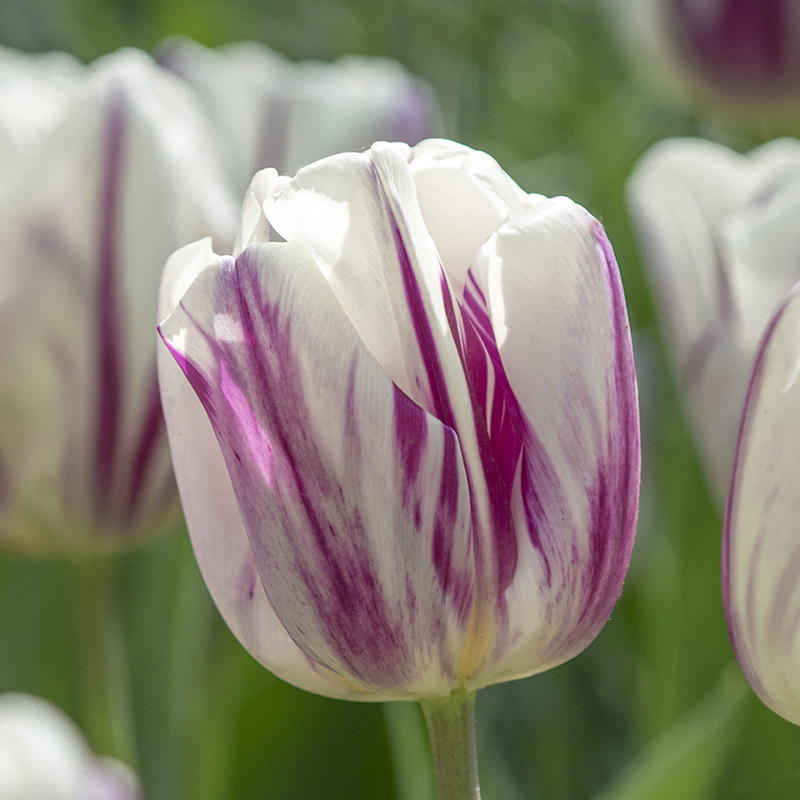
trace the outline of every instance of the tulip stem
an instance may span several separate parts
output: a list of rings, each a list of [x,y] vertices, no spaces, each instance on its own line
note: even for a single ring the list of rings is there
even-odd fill
[[[427,724],[432,749],[438,800],[480,800],[475,732],[475,694],[456,689],[448,698],[432,698],[420,700]]]
[[[125,638],[117,595],[117,563],[110,555],[75,559],[73,563],[73,590],[79,651],[78,658],[83,696],[83,719],[85,730],[95,752],[120,759],[132,767],[136,768],[136,750]]]

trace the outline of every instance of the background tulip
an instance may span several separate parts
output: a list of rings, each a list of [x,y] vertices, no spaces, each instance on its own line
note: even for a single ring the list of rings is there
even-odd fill
[[[377,140],[403,141],[413,144],[437,132],[438,112],[432,90],[425,82],[408,74],[397,62],[387,59],[347,56],[334,63],[307,61],[294,64],[257,42],[242,42],[211,50],[186,39],[172,39],[160,47],[158,61],[185,79],[198,95],[217,128],[220,156],[237,190],[244,193],[256,171],[269,166],[293,175],[301,166],[344,150],[362,150]]]
[[[800,143],[791,139],[778,140],[742,156],[718,144],[700,140],[680,139],[659,142],[640,162],[629,181],[629,202],[639,235],[675,371],[710,482],[722,506],[727,495],[737,431],[752,361],[762,332],[781,297],[800,276]]]
[[[641,73],[677,97],[692,100],[695,111],[703,114],[711,106],[733,110],[739,115],[753,111],[770,116],[796,112],[800,91],[800,6],[792,0],[611,0],[606,0],[611,19],[625,45],[634,57]]]
[[[30,552],[77,552],[107,549],[152,535],[168,521],[176,500],[156,381],[152,322],[159,272],[168,254],[178,246],[213,231],[225,241],[231,237],[234,203],[214,160],[212,140],[188,90],[175,77],[161,70],[145,54],[130,49],[99,60],[70,85],[70,95],[40,113],[51,122],[0,186],[0,340],[0,541],[9,547]],[[38,81],[43,66],[37,64],[30,81]]]
[[[738,662],[754,690],[771,709],[800,726],[800,632],[797,613],[800,608],[800,547],[797,534],[800,511],[800,389],[800,283],[787,296],[767,328],[754,365],[743,416],[728,506],[723,545],[723,592],[729,631]]]
[[[668,0],[664,4],[668,27],[675,46],[686,62],[698,75],[719,90],[734,95],[749,96],[757,100],[781,94],[797,94],[800,88],[800,6],[792,0]]]
[[[303,168],[292,181],[269,169],[257,175],[245,201],[235,258],[216,258],[207,239],[176,252],[166,266],[161,293],[161,334],[186,378],[164,351],[159,359],[162,395],[179,487],[197,558],[213,597],[234,632],[255,657],[280,676],[310,691],[357,700],[435,698],[542,671],[573,657],[593,639],[608,617],[622,587],[635,529],[639,466],[636,394],[624,301],[613,255],[601,227],[586,211],[567,199],[525,195],[488,156],[450,142],[431,140],[416,147],[376,143],[366,154],[343,154]]]
[[[42,699],[24,694],[11,693],[0,695],[0,795],[5,800],[140,800],[142,796],[135,776],[121,762],[93,756],[77,727],[59,709]]]
[[[28,55],[9,48],[0,47],[0,185],[7,180],[6,173],[24,159],[25,151],[36,144],[40,135],[48,130],[63,111],[77,87],[82,73],[80,62],[65,53],[56,53]]]

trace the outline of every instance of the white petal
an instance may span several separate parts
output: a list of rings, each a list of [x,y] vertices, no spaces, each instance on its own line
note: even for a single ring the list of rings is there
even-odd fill
[[[755,363],[744,412],[728,506],[723,545],[723,591],[729,628],[737,659],[750,684],[768,706],[796,724],[800,724],[800,544],[797,533],[800,514],[800,416],[800,284],[792,290],[768,328]]]
[[[224,532],[207,530],[204,494],[210,494],[209,455],[195,453],[194,438],[174,439],[175,412],[166,412],[187,519],[203,572],[219,605],[252,608],[256,586],[262,582],[270,603],[293,638],[308,656],[341,676],[343,687],[314,689],[339,697],[351,686],[362,687],[361,700],[448,693],[452,689],[471,609],[473,574],[469,494],[455,433],[403,396],[369,356],[308,251],[302,244],[264,244],[244,251],[235,262],[224,259],[202,272],[161,330],[203,402],[217,434],[249,539],[247,554],[227,481],[222,481],[227,505],[213,521]],[[288,667],[283,675],[298,686],[309,682],[305,673],[295,680]],[[166,403],[172,402],[175,387],[161,383]],[[225,584],[233,585],[237,597],[219,597]],[[243,640],[250,650],[266,652],[269,646]],[[258,570],[237,574],[244,559]],[[200,473],[186,485],[191,469]],[[186,495],[195,486],[199,495]]]
[[[517,564],[513,579],[503,592],[494,660],[475,677],[474,687],[538,672],[569,659],[589,644],[606,621],[622,589],[635,531],[639,476],[639,434],[636,389],[628,321],[616,261],[600,225],[585,210],[563,197],[541,203],[522,221],[505,225],[482,250],[479,266],[502,362],[521,415],[523,454],[511,501],[517,536]]]
[[[800,143],[780,139],[744,157],[722,146],[698,140],[678,139],[660,143],[646,155],[629,181],[629,196],[679,382],[683,388],[706,468],[720,502],[725,500],[730,475],[736,431],[751,361],[760,334],[779,299],[800,275],[800,240],[794,220],[800,199]]]

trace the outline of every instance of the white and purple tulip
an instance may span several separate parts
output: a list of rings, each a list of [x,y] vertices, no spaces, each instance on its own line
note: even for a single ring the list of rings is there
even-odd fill
[[[722,508],[727,498],[738,426],[752,363],[762,333],[781,298],[800,276],[800,142],[789,139],[777,140],[744,156],[718,144],[696,139],[676,139],[660,142],[646,154],[629,180],[629,203],[639,235],[678,384],[690,418],[708,479]]]
[[[711,105],[734,111],[741,118],[755,111],[762,124],[771,117],[780,120],[786,116],[787,107],[794,114],[800,95],[800,5],[794,0],[605,0],[612,26],[631,55],[638,73],[654,86],[696,114]]]
[[[59,98],[59,108],[40,111],[48,123],[0,185],[0,412],[0,544],[24,552],[71,553],[110,549],[155,534],[178,508],[158,392],[152,327],[162,264],[174,249],[212,231],[231,242],[236,228],[235,203],[215,160],[213,139],[202,114],[185,85],[141,52],[125,50],[99,60],[72,81],[68,98]]]
[[[194,90],[216,126],[222,159],[237,190],[244,194],[255,172],[270,166],[282,173],[294,174],[301,166],[342,151],[366,149],[375,141],[384,140],[414,143],[438,133],[439,113],[431,87],[390,59],[349,56],[332,63],[312,61],[293,63],[256,42],[240,42],[211,50],[187,39],[177,38],[164,42],[156,56],[162,65],[184,78]]]
[[[756,358],[744,408],[730,492],[723,541],[722,575],[724,606],[733,648],[742,670],[755,692],[773,711],[800,726],[800,538],[797,533],[800,519],[800,284],[796,284],[784,300],[766,330]]]
[[[735,96],[749,97],[761,101],[767,97],[798,94],[800,90],[800,5],[794,0],[662,0],[670,32],[676,48],[690,69],[719,91]]]
[[[159,377],[178,484],[198,563],[223,617],[250,653],[281,678],[320,694],[358,700],[430,698],[534,674],[560,664],[585,648],[605,624],[620,593],[634,538],[639,486],[640,452],[636,388],[626,308],[615,258],[599,221],[569,199],[526,195],[487,155],[452,142],[430,139],[415,147],[380,142],[364,153],[344,153],[302,168],[292,180],[267,169],[256,176],[244,204],[242,225],[234,257],[215,256],[208,238],[175,252],[165,268],[161,294]]]
[[[9,693],[0,696],[0,796],[5,800],[143,800],[137,777],[123,763],[109,758],[97,757],[91,752],[80,731],[64,713],[43,699],[25,694]]]

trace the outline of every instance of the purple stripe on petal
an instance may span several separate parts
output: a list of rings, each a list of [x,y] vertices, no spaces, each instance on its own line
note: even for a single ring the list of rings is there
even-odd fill
[[[280,318],[277,308],[271,308],[268,300],[259,296],[260,288],[255,279],[237,287],[241,318],[246,335],[253,341],[266,339],[271,342],[276,358],[260,358],[252,351],[244,372],[236,371],[233,381],[245,383],[255,377],[264,407],[263,418],[269,421],[275,439],[271,443],[262,430],[263,440],[259,445],[252,432],[243,434],[251,444],[247,451],[233,452],[239,462],[248,456],[261,463],[269,452],[271,483],[273,466],[278,484],[296,497],[304,518],[304,527],[312,536],[316,553],[313,570],[299,552],[295,552],[296,568],[313,603],[315,612],[336,645],[337,652],[351,672],[363,675],[379,673],[392,683],[402,683],[407,676],[403,673],[402,632],[387,609],[369,557],[364,550],[367,538],[358,509],[347,509],[340,495],[340,485],[321,470],[314,442],[295,436],[294,431],[303,428],[310,415],[302,388],[298,383],[298,366],[292,358],[291,325]],[[271,560],[260,539],[251,539],[257,556],[264,561]],[[275,464],[272,450],[280,450],[283,463]],[[257,322],[251,312],[253,305],[262,311]],[[348,546],[349,554],[342,558],[341,542]],[[249,409],[254,418],[259,415],[255,409]],[[236,413],[240,420],[243,416],[240,408]],[[279,398],[273,388],[280,386]],[[328,514],[321,513],[326,506]]]
[[[593,231],[605,260],[611,304],[612,328],[614,337],[613,360],[613,387],[609,387],[611,401],[608,405],[608,440],[605,447],[606,461],[599,464],[597,478],[589,493],[592,509],[592,526],[590,530],[590,555],[587,605],[584,614],[598,622],[603,622],[608,618],[619,595],[627,569],[633,544],[638,507],[638,485],[640,478],[640,442],[637,398],[633,357],[623,290],[612,248],[600,224],[593,220]]]
[[[463,349],[470,341],[466,328],[452,301],[452,294],[440,264],[442,296],[445,313],[456,348],[466,374],[473,414],[472,422],[475,427],[483,476],[487,484],[490,515],[488,534],[494,541],[493,560],[496,570],[495,580],[497,595],[505,590],[513,577],[517,556],[516,543],[510,509],[507,502],[508,493],[502,487],[480,407],[480,399],[469,379],[469,352]],[[450,400],[446,380],[441,366],[434,336],[408,252],[391,208],[387,204],[387,215],[390,222],[407,301],[418,346],[426,368],[433,412],[438,419],[458,433],[461,427],[456,420]],[[473,539],[476,561],[482,561],[487,557],[480,551],[482,538],[476,535]],[[473,513],[473,526],[478,524],[479,514]],[[447,531],[439,530],[441,536],[449,535]],[[471,486],[474,481],[474,477],[469,477]]]
[[[427,425],[424,411],[415,404],[407,402],[407,397],[395,384],[394,389],[394,405],[395,439],[400,455],[403,483],[403,502],[407,504],[409,500],[409,488],[416,482],[427,442]]]
[[[122,396],[122,326],[118,279],[117,246],[117,228],[123,165],[126,116],[123,94],[118,90],[111,90],[107,98],[105,151],[101,195],[98,264],[98,278],[96,300],[96,339],[98,343],[96,428],[94,462],[95,499],[98,515],[102,520],[108,513],[113,487],[118,446]]]
[[[526,525],[530,541],[539,553],[542,560],[546,585],[551,586],[552,574],[548,553],[544,540],[546,531],[541,528],[546,518],[546,514],[541,496],[559,491],[558,479],[550,459],[533,431],[529,428],[524,435],[524,451],[525,457],[524,466],[521,472],[521,489]]]
[[[488,360],[485,370],[481,369],[481,378],[475,377],[483,388],[478,387],[477,398],[483,398],[481,403],[493,450],[509,500],[522,449],[522,415],[517,401],[511,388],[499,353],[485,299],[469,270],[462,309],[465,322],[477,335]],[[478,352],[479,348],[476,342],[472,345],[473,352]],[[475,357],[476,364],[480,364],[482,359]]]
[[[466,628],[472,602],[473,566],[470,556],[469,494],[457,436],[399,391],[366,350],[307,249],[301,245],[271,244],[245,250],[228,269],[224,260],[200,275],[161,332],[173,349],[184,351],[183,368],[208,412],[227,465],[264,588],[287,633],[310,658],[368,690],[403,692],[419,674],[428,675],[448,692],[453,654]]]
[[[138,443],[131,462],[130,479],[130,488],[126,506],[126,517],[131,520],[136,516],[138,504],[141,498],[143,489],[154,459],[159,451],[159,444],[165,443],[165,430],[157,377],[154,366],[151,385],[150,398],[143,417],[140,431],[136,440]]]
[[[492,440],[487,422],[487,397],[497,395],[489,389],[489,370],[493,370],[484,345],[467,317],[464,321],[465,338],[464,365],[468,378],[482,469],[486,483],[491,515],[491,527],[490,534],[493,545],[493,555],[496,571],[495,577],[497,596],[501,595],[509,585],[515,573],[518,553],[509,500],[516,464],[511,465],[507,456],[513,457],[513,451],[501,451],[496,446],[500,442]],[[510,480],[506,481],[503,465]],[[516,451],[517,457],[522,447],[518,446]]]
[[[432,558],[437,576],[445,592],[452,597],[461,621],[466,623],[471,609],[472,595],[472,584],[460,581],[460,574],[452,570],[452,533],[459,509],[459,492],[457,439],[454,432],[447,431],[444,442],[445,446],[437,503],[437,510],[432,543]]]
[[[457,430],[456,420],[450,401],[447,385],[441,365],[435,339],[414,270],[406,247],[391,208],[387,205],[386,211],[395,245],[406,298],[414,332],[427,374],[432,413],[447,426]]]

